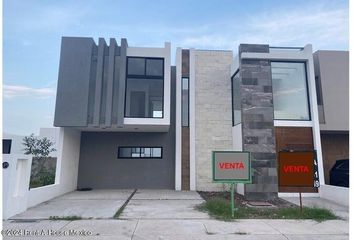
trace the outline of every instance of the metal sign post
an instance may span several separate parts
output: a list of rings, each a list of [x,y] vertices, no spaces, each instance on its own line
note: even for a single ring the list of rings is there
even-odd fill
[[[235,205],[234,195],[235,183],[231,183],[230,186],[231,202],[231,210],[232,216],[234,219],[234,214],[237,209],[237,208],[234,207]]]
[[[230,194],[231,200],[230,205],[232,217],[234,217],[234,213],[238,210],[235,207],[235,185],[238,183],[251,183],[251,169],[250,154],[249,152],[231,151],[212,151],[212,162],[213,178],[213,182],[226,183],[230,184]]]

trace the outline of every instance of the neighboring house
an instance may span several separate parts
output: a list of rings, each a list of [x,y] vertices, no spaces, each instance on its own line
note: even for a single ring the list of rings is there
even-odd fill
[[[349,51],[329,51],[319,50],[314,53],[314,61],[316,81],[318,106],[319,112],[319,117],[323,155],[325,181],[327,185],[330,183],[329,172],[337,160],[342,159],[349,159]]]

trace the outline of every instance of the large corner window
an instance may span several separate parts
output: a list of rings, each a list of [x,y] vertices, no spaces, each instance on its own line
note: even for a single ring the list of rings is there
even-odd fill
[[[189,125],[189,78],[182,78],[182,126],[184,127],[188,127]]]
[[[236,74],[234,74],[231,80],[232,82],[232,107],[233,111],[232,112],[233,126],[237,125],[237,124],[241,123],[241,105],[240,86],[240,80],[239,71],[237,71]]]
[[[273,92],[274,114],[274,119],[279,120],[310,120],[309,106],[307,85],[306,68],[305,63],[301,62],[271,62]]]
[[[163,108],[164,86],[164,59],[162,58],[127,57],[127,74],[126,83],[125,106],[125,117],[134,118],[163,118]]]
[[[124,158],[122,159],[129,158],[162,158],[162,147],[119,147],[118,150],[118,158]]]

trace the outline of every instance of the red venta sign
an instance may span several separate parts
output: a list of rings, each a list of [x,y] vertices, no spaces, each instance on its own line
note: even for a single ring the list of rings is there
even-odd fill
[[[279,152],[278,157],[279,168],[278,169],[278,174],[279,186],[284,187],[319,187],[318,172],[316,155],[314,151],[304,151],[302,152]]]

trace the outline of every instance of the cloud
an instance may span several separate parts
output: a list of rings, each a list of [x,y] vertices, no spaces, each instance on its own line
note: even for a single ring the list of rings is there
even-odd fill
[[[5,98],[10,98],[25,97],[29,97],[43,99],[49,98],[55,96],[55,90],[51,88],[34,88],[21,85],[3,85],[3,93]]]
[[[22,2],[15,1],[8,4],[5,14],[10,14],[4,18],[12,18],[7,24],[9,26],[6,31],[13,33],[30,33],[39,32],[37,33],[60,32],[73,28],[82,26],[82,21],[90,11],[87,4],[77,3],[66,3],[56,4],[53,2],[32,2],[34,1]],[[23,13],[18,17],[18,12]],[[15,15],[9,15],[14,13]]]
[[[330,44],[348,44],[349,30],[349,15],[347,9],[326,9],[314,7],[315,8],[299,9],[288,11],[265,13],[255,17],[253,16],[249,18],[250,25],[246,26],[249,30],[240,35],[240,40],[248,42],[266,42],[276,45],[284,45],[288,44],[295,45],[303,44],[314,42],[320,47]]]
[[[315,49],[324,48],[335,48],[348,49],[349,37],[349,15],[347,7],[337,8],[331,8],[327,6],[317,5],[312,4],[307,7],[303,6],[295,9],[282,9],[280,8],[256,14],[243,16],[242,20],[236,18],[232,20],[226,19],[218,23],[214,23],[208,27],[204,27],[205,31],[197,31],[181,39],[180,45],[190,47],[216,49],[229,49],[236,50],[240,43],[262,43],[269,44],[273,46],[303,46],[308,43],[312,43]]]
[[[232,43],[232,39],[230,39],[227,37],[220,35],[201,35],[203,36],[188,37],[182,40],[181,44],[184,46],[194,47],[201,48],[209,47],[216,48],[231,48]]]

